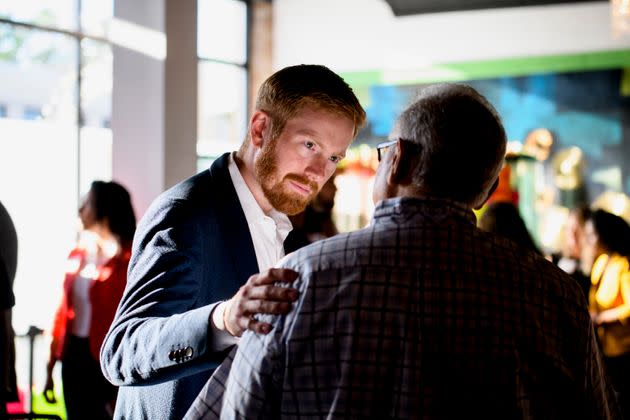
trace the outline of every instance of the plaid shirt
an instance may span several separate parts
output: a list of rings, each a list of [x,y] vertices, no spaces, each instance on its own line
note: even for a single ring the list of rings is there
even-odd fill
[[[616,400],[605,374],[585,300],[577,283],[548,261],[504,239],[477,230],[472,212],[450,201],[401,198],[382,201],[375,210],[373,223],[367,228],[321,241],[288,256],[282,265],[301,273],[295,284],[301,294],[294,310],[286,316],[262,317],[275,325],[270,335],[244,334],[237,350],[212,377],[189,412],[188,418],[216,418],[221,410],[221,418],[471,418],[619,418]]]

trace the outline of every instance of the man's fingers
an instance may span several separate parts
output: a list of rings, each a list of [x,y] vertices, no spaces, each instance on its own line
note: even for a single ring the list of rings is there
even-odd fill
[[[270,332],[272,328],[270,324],[258,321],[252,318],[249,322],[247,328],[257,333],[264,334],[266,334]]]
[[[284,287],[278,287],[273,284],[277,282],[291,282],[297,279],[298,273],[289,269],[270,269],[265,272],[249,277],[247,284],[243,286],[231,301],[232,305],[227,310],[226,327],[230,333],[236,336],[240,336],[243,330],[248,329],[260,333],[265,334],[271,331],[271,325],[254,319],[253,314],[266,314],[279,315],[288,313],[292,307],[292,302],[298,299],[298,293],[296,289]]]
[[[264,272],[250,277],[249,282],[254,285],[272,284],[276,282],[291,282],[297,279],[298,273],[295,271],[288,269],[273,268]]]
[[[270,332],[272,328],[270,324],[256,320],[253,316],[242,316],[238,318],[237,323],[239,325],[240,333],[237,335],[239,336],[247,329],[251,330],[257,333],[266,334]]]
[[[244,302],[241,306],[243,316],[248,316],[259,313],[266,314],[272,314],[276,315],[288,313],[291,309],[292,305],[288,302],[276,302],[261,300],[251,300]]]
[[[274,278],[278,281],[286,282],[290,282],[295,281],[298,277],[298,272],[290,269],[276,268],[272,268],[268,270],[268,275]]]
[[[248,299],[254,299],[276,301],[284,301],[291,302],[296,300],[298,296],[298,293],[296,289],[283,287],[278,287],[270,285],[263,286],[256,286],[251,288],[248,292]]]

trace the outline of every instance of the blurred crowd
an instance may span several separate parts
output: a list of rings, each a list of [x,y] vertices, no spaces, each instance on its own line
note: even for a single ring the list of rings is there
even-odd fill
[[[571,208],[564,227],[560,252],[544,255],[576,280],[582,288],[604,357],[606,367],[616,390],[623,413],[630,413],[630,306],[630,225],[621,217],[602,209],[593,209],[587,205]],[[535,243],[520,214],[518,206],[509,200],[503,201],[499,200],[488,204],[478,220],[479,227],[483,230],[494,232],[521,245],[535,253],[544,254]]]

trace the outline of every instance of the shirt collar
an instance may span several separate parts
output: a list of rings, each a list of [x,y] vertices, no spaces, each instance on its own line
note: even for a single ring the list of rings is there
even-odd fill
[[[236,164],[234,157],[235,152],[232,152],[229,157],[228,170],[239,200],[247,220],[251,224],[268,217],[272,218],[276,224],[276,228],[283,241],[292,229],[292,225],[288,216],[274,209],[271,210],[268,215],[263,212],[246,183]]]
[[[293,229],[292,224],[289,218],[286,214],[280,212],[274,209],[272,209],[268,215],[274,220],[276,224],[276,228],[278,233],[282,239],[284,241],[288,235]]]
[[[471,224],[476,225],[476,216],[470,208],[463,204],[452,200],[444,199],[423,198],[409,197],[398,197],[380,201],[376,206],[374,212],[374,223],[378,223],[390,219],[409,218],[414,217],[424,221],[433,222],[437,222],[449,219],[458,219]]]

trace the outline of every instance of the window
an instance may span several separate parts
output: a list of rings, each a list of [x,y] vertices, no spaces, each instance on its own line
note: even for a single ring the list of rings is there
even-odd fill
[[[111,118],[111,84],[112,70],[111,45],[101,38],[91,38],[89,34],[100,35],[112,13],[114,0],[5,0],[0,3],[0,77],[3,87],[0,91],[0,180],[1,200],[13,219],[19,239],[19,259],[14,288],[16,299],[12,324],[17,334],[25,334],[31,325],[49,331],[61,294],[67,254],[74,244],[78,223],[77,210],[80,197],[89,187],[92,179],[111,179],[111,130],[106,126]],[[16,342],[16,361],[18,388],[28,393],[28,339],[18,338]],[[50,337],[45,335],[38,338],[35,348],[35,366],[42,366],[47,356]],[[45,406],[45,412],[65,416],[63,404]],[[35,369],[35,389],[43,389],[43,380]],[[34,395],[36,407],[43,408],[41,398]],[[56,369],[54,373],[59,384],[60,370]]]
[[[78,0],[5,0],[0,8],[0,17],[16,23],[24,23],[44,28],[57,29],[72,31],[77,31],[78,27],[76,14],[78,9]]]
[[[66,257],[73,244],[77,231],[77,212],[79,200],[93,179],[109,179],[111,175],[111,132],[105,124],[111,119],[111,45],[101,38],[92,38],[83,31],[83,24],[90,25],[90,33],[97,33],[111,15],[114,0],[6,0],[0,3],[0,77],[3,87],[0,91],[0,166],[0,198],[14,220],[20,243],[18,270],[14,286],[16,305],[13,312],[13,326],[18,334],[24,334],[30,325],[49,330],[61,290]],[[18,372],[19,380],[27,379],[25,374]]]
[[[41,112],[39,107],[31,106],[26,106],[24,109],[23,114],[22,116],[24,120],[36,120],[41,118]]]
[[[63,278],[63,265],[75,234],[78,197],[77,189],[78,155],[77,106],[77,40],[68,34],[3,22],[0,26],[0,77],[3,81],[3,88],[0,92],[0,100],[9,110],[7,117],[0,120],[0,159],[0,198],[14,220],[19,240],[19,252],[18,271],[14,286],[16,305],[13,312],[13,324],[17,333],[25,333],[31,324],[47,330],[58,301],[50,296],[59,296],[60,284]]]
[[[238,149],[244,138],[247,125],[247,78],[248,74],[247,51],[247,21],[248,7],[246,1],[236,0],[198,0],[198,27],[197,40],[199,61],[198,84],[198,115],[197,170],[201,171],[207,168],[215,158],[226,152]]]
[[[79,190],[81,194],[88,191],[92,180],[98,179],[107,180],[112,178],[112,131],[109,125],[111,118],[112,97],[113,54],[110,44],[86,38],[81,41],[81,84],[80,88],[81,124],[79,135]]]
[[[238,66],[208,61],[199,63],[199,110],[197,154],[199,159],[206,159],[198,162],[198,170],[207,169],[208,159],[212,160],[225,152],[237,149],[244,138],[247,121],[246,110],[247,97],[246,90],[246,70]],[[203,166],[199,164],[203,162]]]

